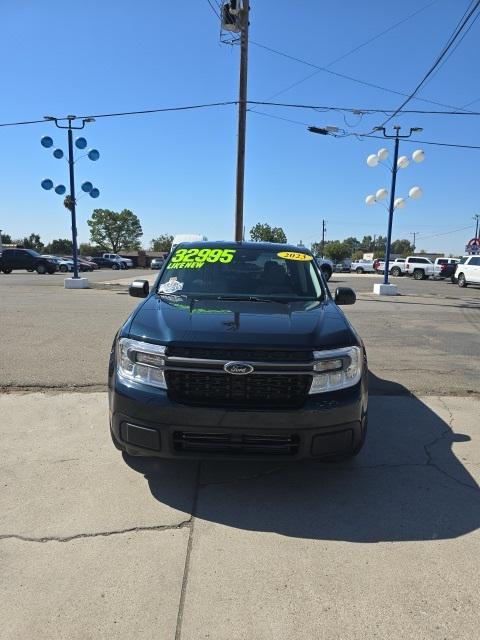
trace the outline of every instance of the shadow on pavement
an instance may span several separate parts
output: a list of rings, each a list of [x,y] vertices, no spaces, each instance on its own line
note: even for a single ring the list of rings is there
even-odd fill
[[[390,393],[395,395],[371,397],[369,409],[369,432],[365,448],[357,458],[347,462],[331,464],[312,462],[280,464],[255,462],[245,463],[206,461],[199,463],[199,484],[194,516],[204,520],[246,530],[275,532],[281,535],[303,538],[357,542],[425,540],[455,538],[477,529],[480,524],[480,490],[474,479],[452,451],[452,443],[470,441],[470,437],[453,431],[451,427],[419,399],[411,395],[401,384],[387,382]],[[160,471],[166,466],[171,469],[172,461],[149,458],[136,458],[125,455],[125,460],[130,467],[145,476],[152,494],[158,500],[180,509],[185,508],[185,497],[180,489],[176,493],[170,482],[164,488]],[[182,475],[195,462],[178,460],[178,474]],[[372,376],[374,388],[382,388],[383,381]]]

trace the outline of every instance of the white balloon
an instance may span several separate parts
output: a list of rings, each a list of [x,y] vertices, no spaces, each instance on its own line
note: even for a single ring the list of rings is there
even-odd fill
[[[367,161],[366,161],[369,167],[374,167],[378,165],[379,160],[376,154],[372,154],[367,157]]]
[[[403,169],[408,167],[409,165],[409,160],[407,156],[402,156],[398,159],[397,163],[397,167]]]
[[[419,149],[417,150],[415,150],[412,154],[412,159],[417,163],[418,163],[422,162],[425,158],[425,153],[423,150]]]
[[[375,204],[376,200],[374,195],[369,195],[365,198],[365,202],[367,205],[371,205]]]
[[[423,192],[421,188],[417,186],[413,186],[409,191],[409,197],[413,199],[417,199],[421,197],[423,194]]]
[[[405,204],[405,199],[401,197],[397,198],[396,198],[394,202],[394,209],[399,209],[404,208]]]
[[[380,188],[376,193],[376,199],[377,201],[381,201],[385,199],[387,197],[388,193],[387,189],[383,188]]]
[[[389,149],[383,148],[377,152],[377,156],[380,161],[384,161],[388,159],[389,154],[388,150]]]

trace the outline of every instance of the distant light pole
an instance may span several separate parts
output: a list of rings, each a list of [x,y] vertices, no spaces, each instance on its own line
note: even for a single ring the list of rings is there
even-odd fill
[[[94,118],[82,118],[82,126],[73,126],[72,122],[76,120],[76,116],[70,115],[65,118],[68,122],[67,126],[59,124],[59,120],[65,120],[50,116],[44,116],[46,121],[53,121],[58,129],[67,129],[69,175],[70,195],[65,198],[65,206],[71,211],[72,245],[72,249],[74,268],[74,280],[79,280],[78,269],[78,252],[77,243],[76,210],[75,184],[74,167],[75,164],[73,142],[73,130],[80,130],[84,128],[86,123],[94,122]],[[81,185],[82,190],[93,198],[97,198],[100,193],[98,189],[94,187],[91,182],[87,181]],[[80,137],[75,140],[75,145],[78,149],[82,150],[87,147],[87,141],[84,137]],[[41,138],[41,143],[44,148],[49,148],[53,146],[53,139],[49,136],[45,136]],[[86,154],[90,160],[95,161],[99,159],[100,155],[97,149],[90,149]],[[51,179],[47,178],[42,181],[41,185],[43,189],[48,190],[52,189],[54,185]],[[61,184],[53,188],[58,195],[64,195],[66,191],[65,186]],[[53,156],[57,159],[63,158],[64,154],[61,148],[56,148],[53,152]]]
[[[473,217],[474,220],[476,220],[476,225],[475,238],[479,238],[479,230],[480,214],[475,214]]]
[[[390,168],[392,175],[390,197],[388,225],[384,271],[384,281],[383,285],[374,285],[374,292],[389,295],[396,295],[396,286],[389,283],[389,270],[391,247],[391,240],[394,210],[403,208],[406,203],[405,198],[395,198],[396,181],[398,169],[402,169],[407,168],[410,162],[407,156],[398,157],[399,147],[400,140],[410,138],[413,133],[422,131],[422,128],[411,128],[409,133],[405,135],[400,135],[401,126],[394,126],[395,131],[395,135],[387,135],[386,131],[384,127],[378,127],[374,130],[383,132],[385,138],[395,140],[393,162]],[[382,148],[375,154],[368,155],[367,161],[368,167],[375,167],[380,163],[384,163],[388,158],[388,149]],[[386,189],[382,188],[377,191],[375,195],[368,195],[365,200],[367,205],[372,205],[378,202],[381,202],[387,197],[388,193]],[[409,197],[413,199],[417,199],[421,197],[422,191],[420,187],[416,186],[410,189],[409,193]],[[425,156],[424,151],[419,149],[413,152],[412,159],[418,163],[423,161]]]

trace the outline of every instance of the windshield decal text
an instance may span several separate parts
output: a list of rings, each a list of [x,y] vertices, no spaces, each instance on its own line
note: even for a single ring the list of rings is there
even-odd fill
[[[190,249],[179,249],[175,252],[166,268],[171,269],[189,268],[193,269],[203,267],[205,263],[221,263],[226,264],[231,263],[235,255],[236,249],[195,248]]]

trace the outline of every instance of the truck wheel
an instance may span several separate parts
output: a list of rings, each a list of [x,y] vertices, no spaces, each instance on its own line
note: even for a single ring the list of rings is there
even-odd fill
[[[395,277],[399,277],[401,275],[401,271],[399,267],[393,267],[391,271],[391,275]]]
[[[423,280],[425,276],[424,271],[420,269],[415,269],[413,273],[413,276],[415,280]]]
[[[458,286],[463,288],[467,287],[467,282],[464,274],[462,273],[460,273],[457,280],[458,280]]]
[[[63,273],[67,272],[68,268],[66,265],[61,265],[59,268],[59,270]]]
[[[332,272],[330,268],[326,266],[322,266],[321,268],[322,274],[326,282],[327,280],[327,283],[330,279],[332,274]]]
[[[363,268],[359,267],[356,268],[356,273],[359,274],[359,275],[364,273],[364,272]]]
[[[46,268],[44,264],[39,264],[38,266],[37,264],[36,270],[38,274],[45,274],[46,272]]]
[[[112,267],[113,270],[118,270],[120,268],[118,264],[113,264]]]
[[[3,269],[2,269],[4,274],[10,274],[12,272],[12,268],[10,267],[3,267]]]

